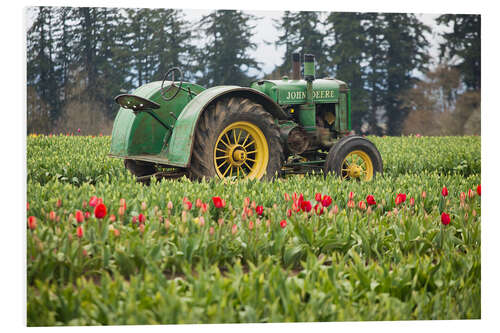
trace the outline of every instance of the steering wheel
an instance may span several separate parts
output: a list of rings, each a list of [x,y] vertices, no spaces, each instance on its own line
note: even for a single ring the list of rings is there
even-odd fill
[[[170,69],[169,69],[165,75],[161,85],[161,91],[160,95],[163,100],[168,101],[174,99],[181,89],[183,81],[183,74],[179,67],[174,67]],[[180,76],[179,85],[175,85],[175,71],[177,71],[178,72]],[[171,75],[171,84],[166,88],[164,88],[165,80],[166,82],[169,75],[170,73]],[[170,97],[165,97],[166,93],[174,89],[176,89],[172,96]]]

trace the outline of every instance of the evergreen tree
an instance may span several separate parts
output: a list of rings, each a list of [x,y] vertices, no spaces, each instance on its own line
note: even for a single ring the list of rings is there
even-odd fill
[[[365,87],[367,76],[363,63],[366,58],[365,54],[366,50],[366,40],[364,23],[366,20],[366,14],[360,13],[341,13],[331,12],[326,20],[328,27],[327,34],[332,36],[334,43],[327,50],[331,65],[335,70],[335,77],[347,83],[350,89],[351,95],[351,113],[353,128],[356,132],[360,133],[362,121],[368,113],[368,91]],[[376,122],[371,121],[370,123],[376,125]]]
[[[481,15],[463,15],[447,14],[439,16],[436,20],[438,24],[443,24],[447,26],[452,25],[452,31],[448,33],[443,33],[444,42],[440,46],[440,60],[449,62],[462,73],[463,79],[468,89],[473,90],[479,90],[481,87]]]
[[[56,20],[54,10],[50,7],[37,7],[37,15],[33,24],[28,32],[27,41],[27,85],[35,87],[35,94],[37,94],[43,104],[47,106],[50,121],[57,119],[60,113],[58,74],[55,61],[55,51],[56,45],[54,33]],[[27,110],[29,112],[35,110]]]
[[[387,13],[383,15],[386,23],[384,30],[384,39],[387,44],[386,56],[387,62],[387,78],[386,93],[383,100],[383,105],[386,111],[387,127],[387,133],[390,135],[400,135],[405,120],[408,114],[409,110],[403,106],[399,96],[408,89],[412,87],[417,79],[415,76],[415,70],[422,72],[426,70],[429,59],[428,50],[427,50],[429,43],[423,33],[430,31],[430,28],[424,24],[413,14]]]
[[[249,55],[248,51],[256,48],[256,44],[251,41],[253,35],[255,26],[250,25],[250,21],[256,19],[256,17],[236,10],[216,10],[202,17],[198,27],[201,31],[201,37],[207,42],[200,51],[197,58],[198,67],[197,68],[201,74],[198,81],[202,85],[208,86],[219,85],[248,85],[252,78],[248,74],[249,69],[261,70],[258,62]]]
[[[282,73],[290,73],[292,68],[291,61],[291,55],[295,52],[300,52],[303,61],[303,54],[311,54],[315,55],[316,65],[316,77],[324,77],[330,74],[332,69],[325,53],[325,34],[319,30],[322,26],[321,19],[322,12],[310,12],[306,11],[294,12],[286,11],[280,20],[275,21],[275,25],[278,30],[282,32],[275,44],[277,46],[285,46],[285,54],[283,58],[283,62],[277,69]]]

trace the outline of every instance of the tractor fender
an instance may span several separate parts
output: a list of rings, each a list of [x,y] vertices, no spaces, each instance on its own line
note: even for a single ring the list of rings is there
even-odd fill
[[[207,89],[201,92],[187,104],[179,115],[173,127],[172,135],[169,140],[166,157],[169,161],[178,166],[188,167],[190,163],[195,132],[201,115],[211,103],[221,98],[231,96],[236,96],[248,98],[259,104],[263,105],[264,109],[268,112],[275,118],[282,120],[288,119],[287,115],[276,102],[266,95],[254,89],[250,88],[235,86],[219,86]]]

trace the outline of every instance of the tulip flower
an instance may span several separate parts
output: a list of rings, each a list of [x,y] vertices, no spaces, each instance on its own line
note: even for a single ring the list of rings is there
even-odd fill
[[[320,205],[322,204],[316,204],[314,207],[314,209],[317,215],[319,215],[319,216],[323,214],[323,210],[324,210],[323,206]]]
[[[172,201],[169,201],[167,204],[167,209],[172,210],[173,209],[173,205]]]
[[[254,222],[253,221],[249,221],[249,225],[248,226],[249,230],[253,230],[254,226]]]
[[[201,208],[202,204],[202,203],[201,199],[197,198],[195,204],[196,208]]]
[[[281,220],[280,222],[280,226],[283,230],[287,225],[287,221],[285,220]]]
[[[141,223],[139,226],[139,229],[141,233],[144,233],[144,228],[145,228],[144,224]]]
[[[83,215],[82,211],[78,210],[75,213],[75,218],[77,222],[78,223],[82,223],[84,220],[84,213]]]
[[[480,184],[478,185],[476,190],[478,195],[481,196],[481,185]]]
[[[118,215],[120,216],[124,216],[125,212],[125,208],[122,206],[120,207],[119,207],[118,211]]]
[[[349,200],[347,203],[347,207],[352,209],[353,208],[355,207],[355,202],[353,200]]]
[[[244,207],[248,207],[250,204],[250,199],[249,197],[245,197],[244,202]],[[215,201],[214,204],[215,206]]]
[[[120,199],[120,207],[123,207],[124,210],[126,210],[126,203],[125,199],[121,198],[123,199]]]
[[[98,198],[96,197],[98,196],[92,196],[89,200],[89,206],[94,207],[97,205]]]
[[[213,236],[215,231],[214,227],[212,225],[209,230],[210,237],[211,236]]]
[[[91,215],[90,216],[90,212],[85,212],[84,216],[85,214],[85,219],[89,219]]]
[[[290,199],[290,198],[289,194],[285,192],[284,195],[284,197],[285,201],[289,201]]]
[[[204,213],[207,211],[208,205],[207,203],[202,203],[201,208],[201,212]]]
[[[348,195],[349,199],[349,200],[353,200],[354,196],[354,194],[351,190],[351,192],[349,192],[349,197]]]
[[[448,191],[446,187],[447,186],[443,186],[441,193],[443,197],[449,196],[448,195]]]
[[[451,220],[449,215],[443,212],[441,216],[441,221],[443,225],[447,225],[449,224]]]
[[[36,217],[32,216],[29,216],[28,219],[28,226],[30,230],[35,230],[37,226],[37,222]]]
[[[191,210],[192,206],[192,203],[189,201],[185,201],[184,204],[184,210]]]
[[[338,214],[338,210],[339,210],[337,205],[334,205],[333,209],[332,207],[333,214],[336,214],[334,215]]]
[[[320,193],[316,193],[315,195],[315,199],[317,202],[321,202],[322,200],[322,194]]]
[[[465,201],[466,197],[466,196],[465,192],[461,192],[460,195],[460,201],[463,202]]]
[[[328,207],[330,206],[332,202],[332,198],[330,196],[326,195],[324,195],[322,199],[321,203],[323,207]]]
[[[205,220],[203,216],[200,216],[199,219],[199,225],[203,227],[205,224]]]
[[[105,217],[107,213],[107,209],[105,205],[102,203],[101,203],[96,206],[95,207],[94,214],[96,218],[101,219]]]
[[[62,200],[60,199],[58,199],[56,204],[57,208],[61,207],[62,203]]]
[[[256,213],[260,216],[264,215],[263,214],[264,209],[263,206],[257,206],[255,209]]]
[[[52,210],[49,214],[49,218],[51,221],[55,221],[56,219],[56,213],[53,211]]]
[[[303,201],[301,204],[301,210],[305,212],[310,212],[312,208],[312,206],[310,202],[311,201]]]
[[[373,195],[368,195],[366,199],[366,201],[369,206],[376,205],[376,202]]]
[[[415,204],[415,199],[412,197],[411,196],[409,203],[410,201],[410,206],[414,206]]]
[[[358,208],[363,211],[366,210],[366,205],[364,201],[360,201],[358,204]]]
[[[425,199],[426,197],[426,193],[427,192],[423,191],[421,197],[422,195],[422,199]]]
[[[138,216],[138,219],[139,223],[143,224],[144,222],[145,224],[146,218],[141,212]]]
[[[471,198],[474,197],[475,194],[473,190],[471,189],[468,190],[468,195],[469,199],[473,199]]]
[[[83,229],[81,226],[78,226],[77,229],[77,237],[81,239],[82,238],[84,234]]]
[[[222,208],[226,205],[225,204],[221,198],[217,196],[218,197],[212,197],[212,199],[213,203],[216,208]]]
[[[291,217],[292,213],[292,209],[288,209],[287,212],[287,217]]]
[[[233,224],[232,229],[232,233],[233,235],[237,233],[237,225],[235,224]]]
[[[111,222],[115,222],[116,220],[116,216],[113,214],[112,213],[109,217],[109,219]]]
[[[395,204],[398,205],[399,205],[405,202],[406,200],[406,194],[399,193],[396,198],[395,200]]]
[[[115,236],[117,237],[121,234],[120,233],[119,229],[114,229],[113,231]]]

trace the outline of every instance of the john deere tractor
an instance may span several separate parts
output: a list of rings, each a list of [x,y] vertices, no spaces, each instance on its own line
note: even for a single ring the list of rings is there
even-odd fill
[[[300,54],[294,53],[292,57],[292,78],[284,77],[280,80],[259,80],[251,83],[250,87],[230,86],[218,86],[207,89],[192,83],[184,82],[182,71],[178,68],[172,68],[165,75],[163,81],[152,82],[138,88],[131,94],[118,95],[115,100],[121,107],[115,120],[112,135],[110,156],[124,159],[125,167],[140,180],[149,180],[152,175],[159,177],[176,177],[184,175],[192,179],[213,178],[237,178],[270,179],[278,175],[309,172],[313,170],[336,174],[343,179],[369,181],[382,171],[382,160],[379,152],[373,143],[358,135],[351,135],[351,98],[349,89],[346,83],[333,78],[316,79],[314,55],[304,54],[303,71],[305,78],[301,78]]]

